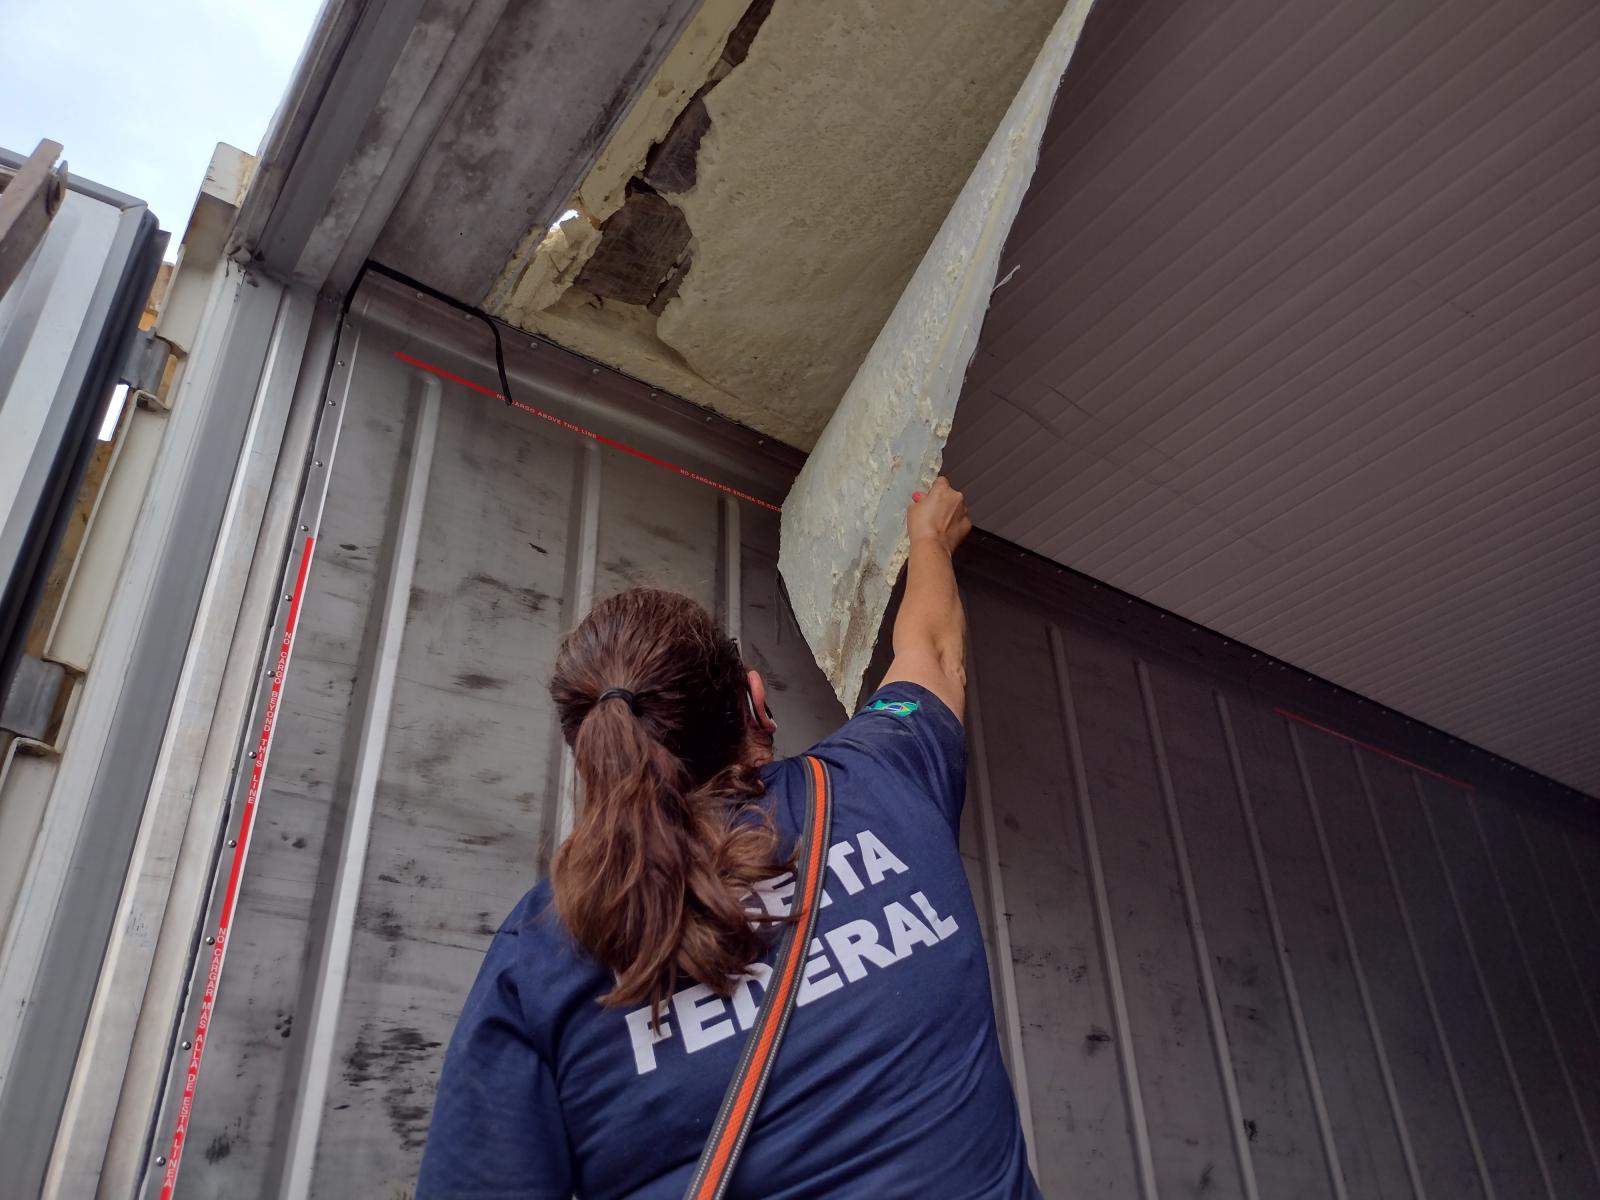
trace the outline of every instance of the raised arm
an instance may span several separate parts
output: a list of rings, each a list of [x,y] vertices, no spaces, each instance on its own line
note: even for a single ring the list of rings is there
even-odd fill
[[[906,586],[891,636],[894,656],[883,683],[904,681],[921,685],[939,697],[960,720],[964,715],[965,669],[965,618],[950,556],[972,528],[963,497],[941,475],[922,499],[914,501],[907,511],[910,546]]]

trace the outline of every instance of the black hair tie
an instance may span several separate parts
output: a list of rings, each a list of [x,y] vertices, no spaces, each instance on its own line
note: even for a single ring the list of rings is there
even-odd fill
[[[632,714],[637,715],[636,697],[632,691],[619,687],[613,687],[607,689],[600,694],[595,701],[596,705],[609,699],[618,698],[624,700]]]

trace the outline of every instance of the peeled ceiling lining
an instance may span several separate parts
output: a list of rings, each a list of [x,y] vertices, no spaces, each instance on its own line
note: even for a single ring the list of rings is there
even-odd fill
[[[530,237],[506,263],[486,305],[500,317],[799,447],[813,446],[887,318],[1062,10],[1061,0],[950,4],[945,0],[910,0],[871,6],[809,0],[775,0],[756,25],[745,57],[730,65],[726,45],[750,7],[707,0],[577,194],[580,219],[562,223],[560,238]],[[690,236],[676,293],[656,307],[597,298],[577,283],[608,222],[650,178],[649,151],[697,101],[710,121],[700,133],[692,187],[673,193],[671,174],[654,173],[660,192],[685,215]]]
[[[1059,18],[1023,84],[801,472],[784,505],[779,564],[802,632],[845,709],[853,709],[909,544],[903,514],[917,485],[926,487],[936,475],[961,390],[996,283],[1001,252],[1035,168],[1050,109],[1087,15],[1090,0],[1072,0]]]

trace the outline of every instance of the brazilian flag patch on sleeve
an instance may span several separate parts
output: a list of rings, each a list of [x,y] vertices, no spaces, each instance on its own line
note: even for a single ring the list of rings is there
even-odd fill
[[[869,711],[884,712],[897,716],[907,716],[917,711],[919,707],[919,703],[912,701],[879,699],[869,706]]]

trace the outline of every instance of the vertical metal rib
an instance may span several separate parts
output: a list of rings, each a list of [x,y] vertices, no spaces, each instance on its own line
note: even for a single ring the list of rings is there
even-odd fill
[[[1227,703],[1222,693],[1215,693],[1215,700],[1234,777],[1240,809],[1246,828],[1253,861],[1289,1006],[1297,1043],[1311,1098],[1332,1189],[1337,1200],[1348,1200],[1342,1169],[1310,1036],[1296,982],[1274,889]]]
[[[1486,833],[1474,794],[1467,793],[1467,802],[1480,843],[1483,847],[1494,884],[1525,974],[1533,994],[1536,1009],[1555,1056],[1597,1183],[1600,1183],[1600,1160],[1597,1156],[1594,1142],[1568,1066],[1567,1057],[1550,1016],[1537,975],[1533,968],[1516,916]]]
[[[1499,1014],[1487,984],[1473,935],[1466,918],[1420,779],[1415,772],[1410,772],[1412,785],[1427,828],[1468,953],[1474,976],[1488,1013],[1496,1041],[1547,1195],[1554,1200],[1556,1195],[1543,1152],[1505,1036]]]
[[[1030,1164],[1036,1170],[1033,1123],[1014,964],[987,763],[987,752],[982,719],[981,694],[973,649],[969,642],[967,671],[968,675],[966,725],[972,744],[973,777],[976,782],[984,880],[991,920],[991,935],[1000,995],[1007,1056]]]
[[[742,616],[742,550],[739,500],[725,494],[720,498],[719,517],[719,534],[720,540],[718,601],[725,632],[736,644],[741,642]]]
[[[1184,831],[1172,781],[1154,695],[1146,664],[1140,659],[1134,660],[1180,879],[1193,950],[1200,978],[1230,1130],[1245,1196],[1250,1200],[1256,1200],[1259,1194],[1234,1072],[1231,1051],[1221,1007]]]
[[[1404,894],[1391,848],[1379,814],[1361,751],[1352,745],[1349,752],[1357,770],[1369,815],[1376,833],[1381,855],[1413,962],[1422,986],[1426,1007],[1445,1062],[1453,1094],[1486,1200],[1495,1200],[1495,1191],[1455,1061]]]
[[[1310,813],[1320,853],[1333,898],[1337,918],[1355,978],[1364,1015],[1373,1042],[1382,1081],[1408,1176],[1415,1195],[1421,1200],[1426,1194],[1421,1179],[1383,1038],[1374,1009],[1368,984],[1329,844],[1297,728],[1286,721],[1295,760]]]
[[[1600,906],[1596,905],[1595,898],[1582,867],[1572,840],[1574,835],[1571,830],[1563,830],[1560,835],[1572,864],[1579,888],[1589,909],[1591,923],[1600,924]]]
[[[593,604],[598,555],[602,461],[598,445],[592,439],[583,439],[577,450],[578,468],[575,489],[578,493],[575,525],[570,535],[567,560],[569,607],[564,619],[568,627],[574,626],[586,615]],[[554,838],[548,843],[551,855],[570,833],[576,815],[576,774],[572,752],[563,740],[560,745],[560,772]]]
[[[1596,1012],[1590,989],[1584,985],[1570,937],[1549,885],[1548,877],[1527,828],[1523,813],[1514,811],[1513,816],[1533,864],[1547,907],[1555,919],[1555,926],[1580,996],[1593,1033],[1600,1041],[1600,1016]]]
[[[310,461],[304,461],[279,577],[284,587],[268,640],[261,648],[264,667],[277,654],[271,673],[259,682],[247,725],[239,729],[226,828],[236,854],[231,868],[224,863],[222,845],[214,846],[210,862],[205,927],[220,930],[224,911],[231,914],[235,893],[231,885],[245,877],[256,824],[253,812],[269,769],[278,700],[292,659],[298,610],[296,596],[303,597],[321,527],[332,471],[352,393],[364,327],[365,299],[333,325],[334,368],[316,397],[317,413],[312,420]],[[141,1194],[159,1196],[176,1186],[193,1107],[186,1107],[185,1094],[191,1081],[197,1086],[205,1042],[198,1022],[210,1023],[207,1001],[217,1002],[228,939],[222,938],[210,977],[199,976],[198,941],[190,949],[186,971],[190,985],[179,1027],[171,1031],[156,1122],[145,1133],[144,1153],[149,1156],[140,1185]],[[281,1150],[273,1158],[261,1187],[264,1195],[281,1191],[284,1157]],[[248,768],[247,748],[253,741],[258,747],[253,770]],[[180,1045],[180,1030],[197,1035]]]
[[[1048,631],[1057,682],[1062,723],[1066,734],[1077,808],[1091,884],[1091,895],[1112,1013],[1131,1126],[1140,1185],[1142,1200],[1158,1200],[1150,1139],[1128,1013],[1105,878],[1086,775],[1085,762],[1077,721],[1063,639],[1060,629],[1051,624]]]
[[[341,1004],[343,998],[378,783],[383,762],[438,425],[441,388],[437,378],[424,378],[394,546],[390,558],[371,679],[364,701],[348,805],[312,999],[296,1104],[287,1145],[281,1195],[296,1200],[309,1195]]]

